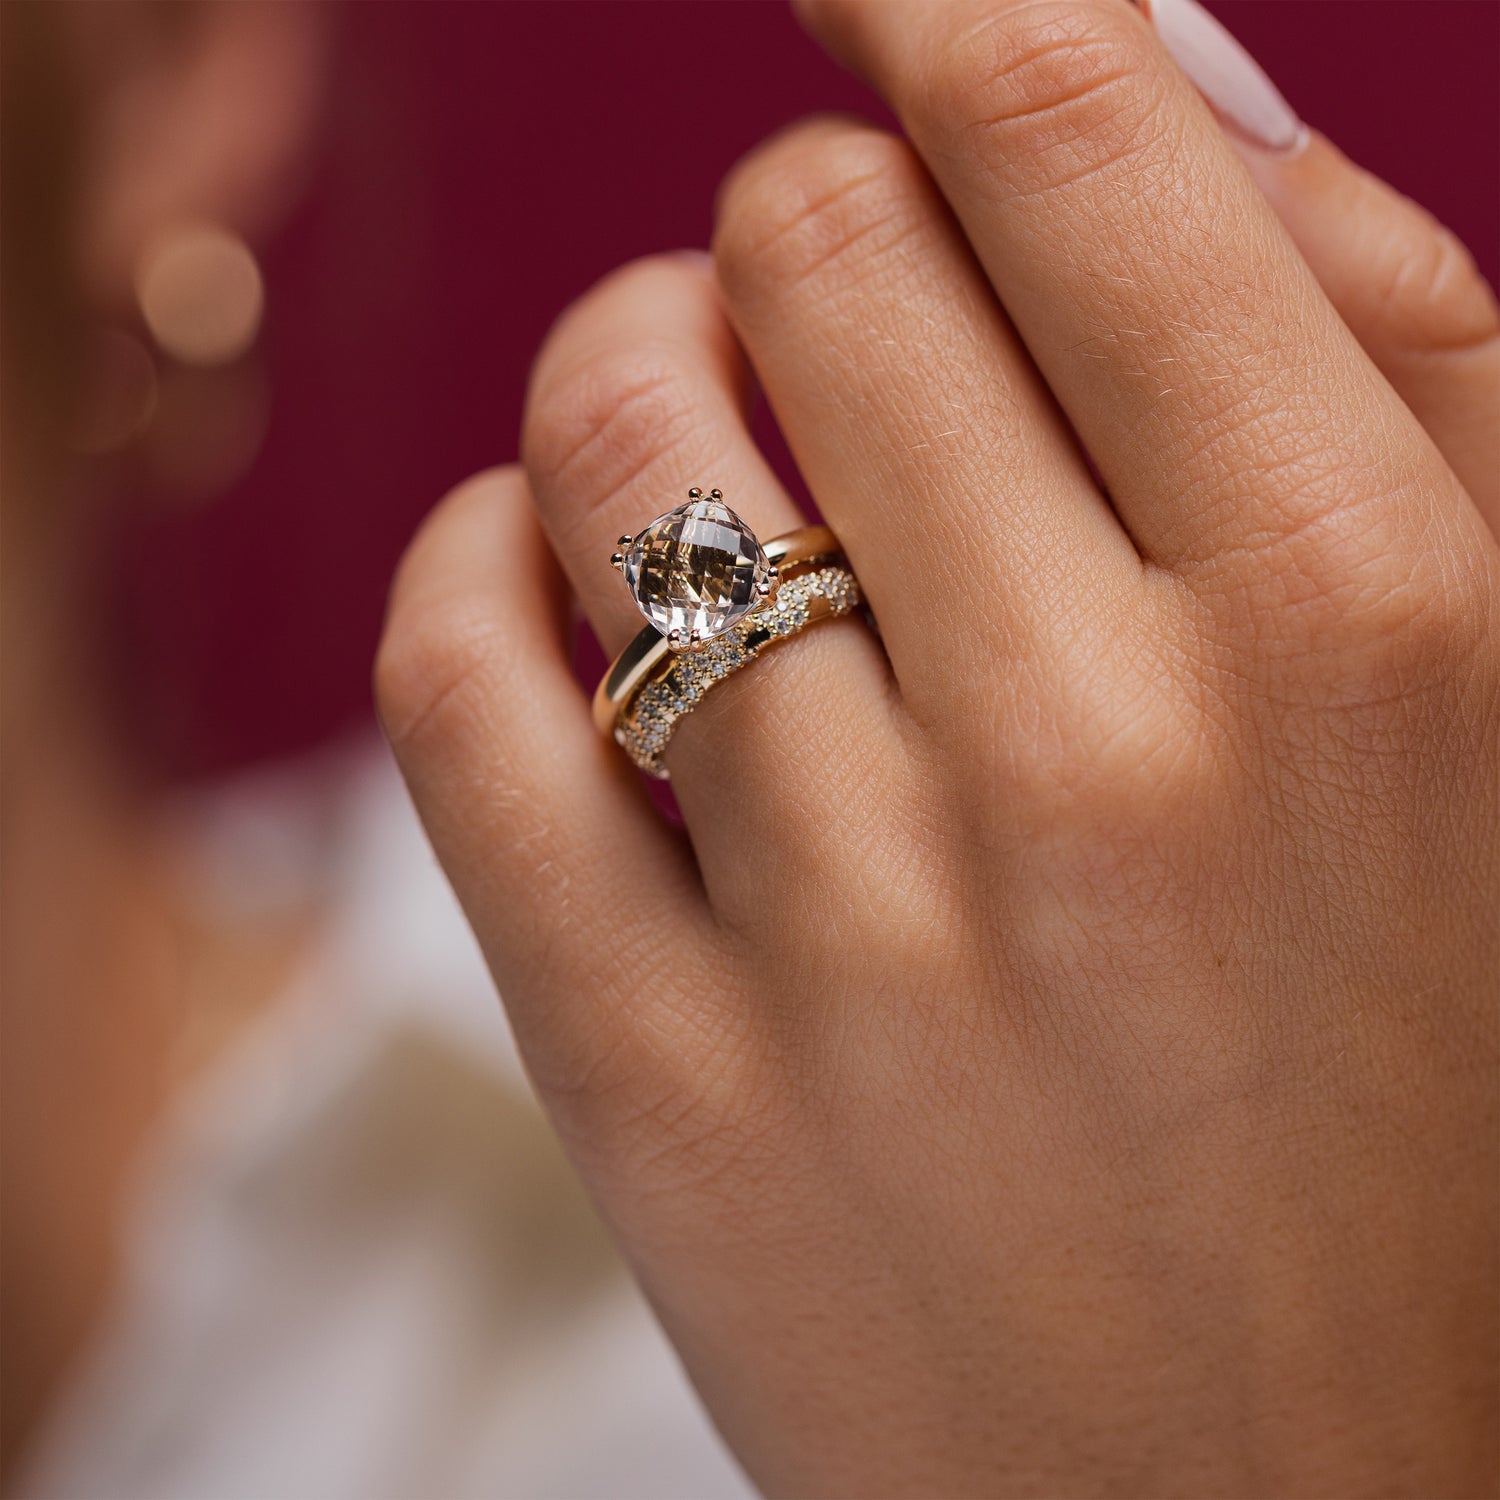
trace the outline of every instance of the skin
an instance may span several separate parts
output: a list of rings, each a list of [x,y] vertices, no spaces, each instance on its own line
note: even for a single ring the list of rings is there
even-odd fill
[[[892,102],[911,144],[851,121],[811,121],[762,146],[724,184],[712,262],[669,256],[621,270],[564,316],[539,357],[525,420],[524,467],[479,476],[436,510],[399,574],[377,676],[383,716],[429,831],[487,953],[542,1098],[730,1444],[767,1492],[792,1495],[1482,1495],[1496,1486],[1497,1000],[1500,553],[1493,536],[1500,367],[1495,302],[1452,237],[1316,137],[1291,158],[1231,142],[1136,11],[1110,0],[819,1],[807,24]],[[751,367],[862,580],[882,636],[851,620],[819,627],[725,683],[684,721],[667,754],[686,830],[663,825],[622,756],[596,735],[567,663],[568,584],[611,650],[640,624],[608,563],[613,541],[699,485],[718,485],[763,537],[799,520],[744,425]]]
[[[112,455],[125,475],[77,455],[76,435],[92,399],[90,344],[105,329],[137,326],[133,275],[144,245],[183,219],[211,219],[255,241],[277,218],[301,167],[321,90],[326,16],[316,5],[88,0],[59,5],[14,0],[0,7],[0,138],[6,177],[0,329],[0,760],[5,768],[0,823],[0,1332],[0,1486],[22,1484],[28,1448],[77,1370],[118,1295],[144,1154],[178,1093],[262,1009],[274,1003],[304,959],[321,913],[308,909],[268,923],[206,920],[197,880],[158,812],[159,776],[119,713],[119,650],[101,614],[99,563],[114,523],[107,505],[141,502],[140,452]]]

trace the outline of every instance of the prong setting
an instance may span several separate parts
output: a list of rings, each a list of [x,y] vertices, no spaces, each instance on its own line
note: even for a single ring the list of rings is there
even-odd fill
[[[695,650],[721,637],[740,619],[772,598],[778,575],[752,530],[726,505],[721,488],[690,487],[688,502],[657,518],[633,535],[623,535],[610,561],[621,572],[641,612],[674,652]]]

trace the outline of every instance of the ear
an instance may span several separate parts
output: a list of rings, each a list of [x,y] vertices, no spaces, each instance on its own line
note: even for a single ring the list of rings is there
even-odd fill
[[[328,45],[329,7],[304,0],[196,0],[166,6],[158,0],[109,0],[103,4],[67,7],[89,93],[80,157],[86,172],[78,226],[77,262],[86,298],[103,307],[119,306],[128,295],[142,246],[166,227],[186,219],[209,220],[254,240],[276,221],[297,186],[298,171],[315,126]]]

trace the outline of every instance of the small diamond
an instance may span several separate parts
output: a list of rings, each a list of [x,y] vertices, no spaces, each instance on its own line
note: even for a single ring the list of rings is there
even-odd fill
[[[615,731],[634,763],[657,780],[668,776],[661,758],[681,717],[716,683],[759,655],[763,648],[777,638],[794,634],[815,617],[846,613],[862,601],[858,581],[845,568],[829,567],[788,580],[780,585],[772,602],[747,612],[699,652],[676,653],[662,661],[662,675],[642,688]]]

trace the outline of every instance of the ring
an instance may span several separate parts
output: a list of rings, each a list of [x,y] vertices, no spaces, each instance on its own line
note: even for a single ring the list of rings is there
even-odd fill
[[[656,519],[634,536],[622,536],[611,562],[623,575],[639,608],[649,623],[617,657],[594,693],[593,715],[600,732],[616,741],[639,768],[659,780],[669,777],[662,758],[675,726],[709,690],[771,646],[822,620],[846,614],[862,604],[861,588],[833,532],[824,526],[805,527],[761,544],[751,529],[725,504],[720,490],[690,489],[688,503]]]

